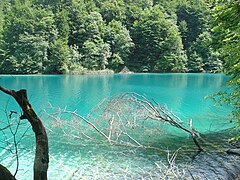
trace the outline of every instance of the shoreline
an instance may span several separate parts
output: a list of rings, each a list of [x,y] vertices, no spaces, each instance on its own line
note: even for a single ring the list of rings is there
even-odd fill
[[[0,76],[72,76],[89,75],[145,75],[151,75],[149,74],[156,75],[166,75],[171,74],[171,75],[175,74],[177,75],[182,74],[182,75],[186,74],[197,75],[201,74],[204,75],[224,75],[229,76],[223,73],[192,73],[175,73],[171,72],[165,73],[159,73],[151,72],[145,73],[141,72],[137,73],[114,73],[116,72],[110,73],[88,72],[87,73],[71,74],[72,73],[62,74],[0,74]]]

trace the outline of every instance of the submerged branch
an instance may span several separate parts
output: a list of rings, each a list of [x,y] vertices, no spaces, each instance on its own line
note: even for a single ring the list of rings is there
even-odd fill
[[[229,149],[226,151],[228,154],[232,154],[239,155],[240,157],[240,148],[236,149]]]
[[[64,110],[63,112],[62,110],[62,113],[66,113],[74,115],[77,117],[78,117],[88,124],[92,127],[98,132],[105,138],[109,140],[110,141],[109,137],[104,133],[96,127],[96,125],[92,123],[84,117],[80,115],[75,112],[68,111]]]
[[[175,127],[183,130],[188,133],[192,136],[194,142],[200,151],[202,151],[203,150],[196,138],[196,137],[200,138],[200,134],[196,131],[190,126],[190,128],[188,128],[183,125],[183,121],[181,121],[179,117],[178,117],[166,108],[163,107],[159,104],[154,101],[157,105],[158,106],[154,106],[153,103],[144,96],[142,95],[140,95],[134,92],[130,92],[123,95],[124,96],[122,97],[131,95],[130,96],[129,100],[130,100],[137,103],[145,109],[151,114],[147,117],[149,117],[154,120],[162,121],[166,122]]]
[[[133,92],[130,93],[126,93],[119,96],[108,99],[106,99],[96,106],[86,118],[78,114],[77,111],[69,111],[66,109],[58,109],[60,108],[53,109],[54,113],[48,114],[48,118],[52,119],[51,131],[54,131],[54,128],[60,128],[65,136],[77,138],[87,142],[91,141],[106,142],[116,145],[153,149],[161,149],[148,144],[146,137],[153,137],[148,139],[151,140],[162,136],[163,129],[160,127],[165,123],[184,131],[190,134],[199,151],[203,150],[202,149],[196,138],[201,138],[198,132],[193,129],[191,123],[186,123],[184,122],[172,112],[154,101],[151,101],[144,96]],[[152,124],[156,124],[153,127]]]

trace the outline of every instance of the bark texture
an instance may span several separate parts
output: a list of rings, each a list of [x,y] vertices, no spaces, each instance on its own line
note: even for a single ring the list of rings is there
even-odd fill
[[[1,86],[0,85],[0,90],[7,94],[12,96],[17,102],[21,108],[23,112],[23,113],[20,118],[21,119],[27,119],[30,123],[35,134],[36,142],[36,148],[34,164],[34,180],[46,180],[47,178],[47,173],[49,161],[49,156],[48,139],[46,131],[39,117],[37,116],[28,100],[27,95],[27,91],[24,89],[17,91],[7,89]]]
[[[0,164],[0,179],[3,180],[17,180],[15,178],[7,168]]]

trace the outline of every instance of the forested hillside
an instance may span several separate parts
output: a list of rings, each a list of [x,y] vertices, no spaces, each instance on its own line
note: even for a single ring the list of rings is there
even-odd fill
[[[203,0],[92,0],[0,0],[0,73],[28,74],[43,73],[80,73],[86,70],[96,70],[111,69],[118,73],[125,65],[131,70],[137,72],[221,72],[223,64],[219,53],[212,48],[212,35],[210,24],[212,17],[211,10],[212,6]]]

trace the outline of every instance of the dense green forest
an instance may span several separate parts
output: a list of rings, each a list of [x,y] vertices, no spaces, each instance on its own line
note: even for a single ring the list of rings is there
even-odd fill
[[[214,34],[211,27],[211,22],[214,16],[213,14],[214,4],[203,0],[92,0],[2,0],[0,3],[0,73],[14,74],[57,73],[55,74],[70,73],[80,73],[86,70],[96,70],[111,69],[118,73],[125,66],[135,72],[221,72],[223,68],[224,63],[220,54],[213,44]]]

